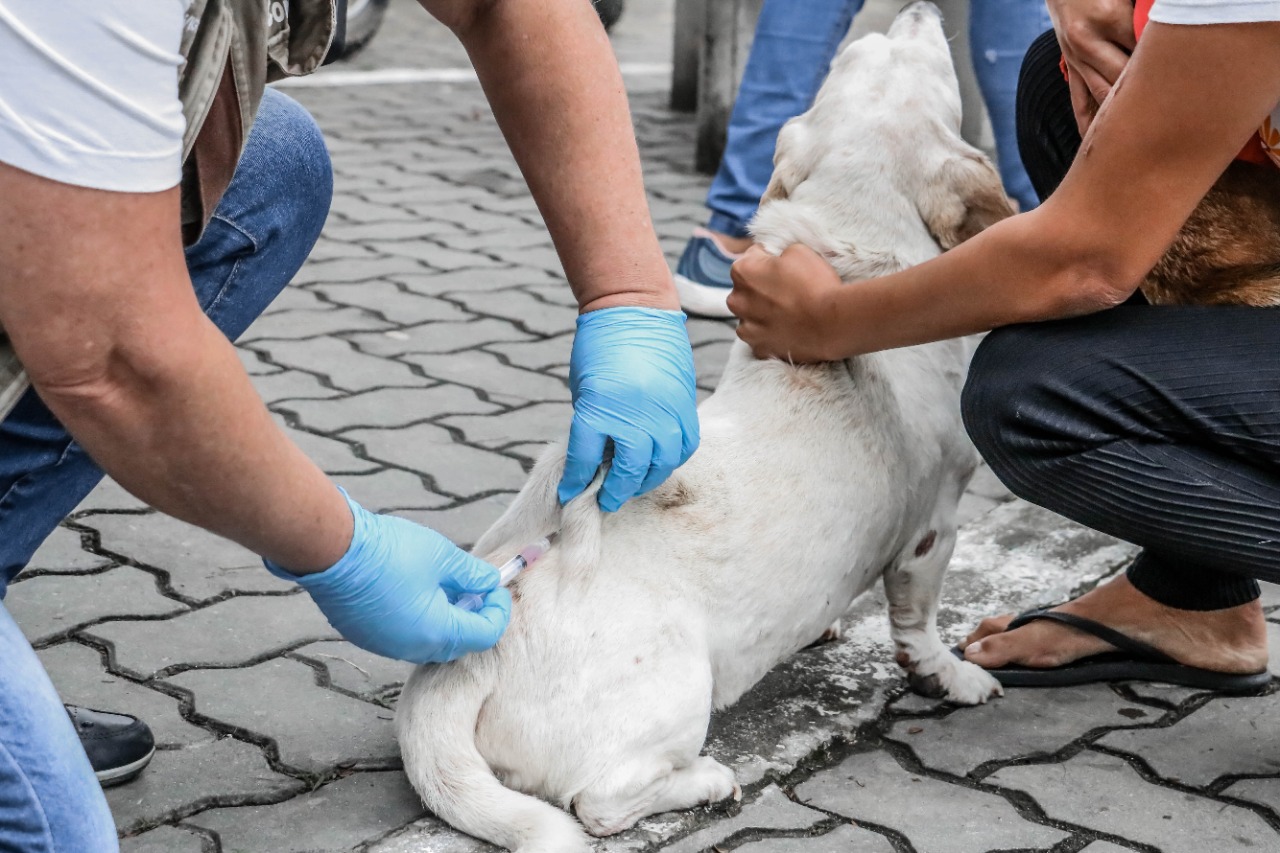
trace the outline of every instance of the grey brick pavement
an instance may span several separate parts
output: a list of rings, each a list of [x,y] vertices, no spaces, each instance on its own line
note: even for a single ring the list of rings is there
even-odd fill
[[[364,503],[432,525],[461,542],[472,542],[509,502],[543,441],[561,436],[568,422],[566,375],[574,311],[547,236],[475,85],[377,86],[294,90],[324,126],[334,158],[338,191],[325,235],[297,281],[242,339],[241,356],[266,402],[304,448]],[[659,816],[600,846],[603,851],[736,850],[746,853],[1058,851],[1280,851],[1280,747],[1276,697],[1229,699],[1149,685],[1016,692],[982,709],[956,709],[906,694],[887,645],[883,600],[872,593],[850,613],[844,640],[805,651],[776,669],[733,709],[714,718],[707,751],[735,768],[746,791],[741,805]],[[161,750],[142,779],[109,792],[127,852],[335,851],[467,853],[490,849],[426,816],[399,771],[389,717],[407,669],[338,641],[307,599],[264,572],[249,552],[152,511],[108,482],[81,504],[10,591],[8,602],[67,701],[141,714],[155,729]],[[1060,599],[1123,565],[1131,549],[1016,501],[984,470],[971,486],[941,622],[952,637],[990,612]],[[699,218],[707,180],[690,173],[693,124],[666,111],[661,79],[631,80],[635,117],[659,234],[673,255]],[[396,0],[391,27],[356,67],[464,64],[461,51],[406,0]],[[656,0],[654,14],[628,13],[614,38],[624,60],[663,61],[671,0]],[[713,388],[733,333],[727,324],[693,320],[690,326],[703,393]],[[1268,594],[1280,649],[1280,594]]]

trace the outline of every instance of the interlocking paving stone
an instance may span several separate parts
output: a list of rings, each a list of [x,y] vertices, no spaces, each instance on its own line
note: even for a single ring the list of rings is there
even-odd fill
[[[1125,685],[1130,691],[1141,698],[1168,703],[1175,706],[1179,705],[1190,697],[1202,694],[1205,691],[1192,688],[1151,682],[1129,682]]]
[[[291,286],[285,288],[273,301],[265,313],[270,314],[281,311],[296,310],[328,310],[334,307],[331,303],[327,302],[316,292],[311,288],[299,286]]]
[[[1066,837],[1066,832],[1025,821],[1006,800],[995,794],[941,782],[903,770],[887,752],[854,754],[836,767],[818,772],[796,788],[797,800],[857,821],[895,829],[909,839],[918,853],[985,853],[990,850],[1049,847]]]
[[[967,491],[982,497],[1001,502],[1009,499],[1011,495],[1009,490],[996,476],[989,466],[981,463],[975,472],[973,477],[967,487]]]
[[[403,661],[394,660],[368,652],[344,641],[325,641],[307,645],[290,654],[294,657],[304,658],[309,662],[321,666],[328,674],[332,685],[367,698],[380,696],[402,685],[413,670],[413,665]]]
[[[1155,847],[1163,853],[1195,853],[1276,849],[1278,835],[1253,812],[1206,798],[1147,783],[1121,758],[1086,751],[1061,764],[1042,766],[1032,765],[1009,767],[988,778],[990,783],[1027,792],[1051,819],[1064,821]]]
[[[461,294],[481,291],[502,290],[515,286],[527,285],[531,283],[543,283],[553,279],[544,272],[511,267],[487,270],[471,270],[441,273],[408,274],[392,276],[391,280],[404,284],[412,291],[432,295],[447,295],[456,297]]]
[[[483,401],[470,389],[451,384],[443,384],[426,388],[387,388],[355,394],[340,400],[326,401],[292,401],[278,405],[280,410],[295,414],[304,426],[323,431],[335,431],[358,427],[398,427],[443,414],[484,414],[500,410],[495,404]]]
[[[170,586],[179,594],[197,600],[209,599],[231,592],[285,591],[291,586],[269,574],[262,565],[261,559],[246,549],[228,540],[158,512],[144,515],[95,515],[84,518],[79,522],[98,531],[102,548],[167,572]]]
[[[407,292],[389,281],[375,281],[352,284],[315,284],[315,289],[335,301],[377,312],[398,326],[411,325],[429,322],[466,320],[470,316],[457,306],[449,302],[428,296]],[[357,331],[356,326],[340,331]]]
[[[483,211],[469,204],[461,203],[451,204],[406,204],[405,207],[420,215],[453,222],[472,232],[501,231],[513,226],[513,218],[506,215]],[[520,210],[527,210],[532,206],[526,201]],[[500,241],[500,237],[494,237],[495,244]]]
[[[105,793],[119,832],[134,832],[163,822],[178,814],[189,814],[202,808],[236,801],[278,799],[300,792],[305,786],[301,781],[272,771],[261,751],[255,746],[227,737],[216,740],[194,744],[175,750],[158,750],[142,775],[131,783],[106,789]]]
[[[145,510],[149,508],[147,504],[131,494],[109,477],[105,477],[73,511],[73,515],[88,512],[107,512]]]
[[[480,292],[457,295],[472,313],[501,317],[517,323],[531,331],[546,335],[554,335],[573,329],[578,313],[576,309],[557,304],[550,304],[522,290],[511,289],[497,292]]]
[[[152,730],[158,747],[166,749],[215,740],[214,733],[189,723],[181,717],[178,700],[161,692],[105,672],[100,654],[97,650],[72,642],[65,642],[36,652],[63,701],[84,707],[130,714],[144,720]]]
[[[1163,716],[1160,711],[1125,701],[1103,684],[1057,689],[1029,690],[1010,689],[1003,698],[977,707],[959,709],[940,719],[919,719],[899,722],[890,730],[889,737],[908,746],[926,767],[964,776],[986,762],[1056,752],[1091,730],[1098,727],[1149,724]]]
[[[424,265],[416,259],[399,256],[383,256],[372,260],[343,258],[306,264],[295,279],[299,284],[313,284],[355,282],[375,280],[403,273],[426,272]],[[387,218],[411,218],[412,214],[386,206],[379,206],[384,212],[396,214]]]
[[[1157,774],[1200,788],[1222,776],[1232,774],[1280,774],[1280,741],[1275,736],[1280,715],[1280,693],[1262,697],[1215,698],[1171,727],[1135,730],[1110,733],[1099,741],[1101,745],[1136,755],[1146,761]]]
[[[80,533],[64,527],[58,527],[52,533],[39,547],[33,555],[27,566],[27,571],[40,571],[73,574],[96,570],[111,564],[112,560],[84,550]]]
[[[345,777],[276,806],[213,809],[188,819],[186,823],[216,832],[221,840],[224,853],[279,853],[286,851],[305,851],[309,853],[345,853],[362,844],[376,839],[422,815],[424,808],[401,772],[364,772]],[[419,848],[419,853],[435,852],[437,848]]]
[[[120,853],[203,853],[204,847],[201,837],[193,833],[170,826],[163,826],[142,834],[122,839],[120,843]]]
[[[755,800],[743,806],[739,813],[729,818],[718,821],[664,848],[671,853],[696,853],[717,845],[736,833],[746,830],[805,830],[827,819],[825,814],[805,807],[787,798],[776,785],[768,785]]]
[[[367,847],[364,853],[492,853],[499,849],[480,840],[461,834],[435,818],[427,817],[418,820]]]
[[[964,526],[980,518],[997,507],[999,502],[967,491],[962,497],[957,510],[957,525]]]
[[[401,470],[383,470],[368,474],[347,474],[335,476],[333,481],[347,490],[350,496],[364,507],[374,512],[384,512],[400,509],[427,509],[439,507],[449,503],[448,499],[428,490],[417,475]]]
[[[246,348],[236,346],[235,351],[247,373],[252,376],[268,375],[280,372],[284,368],[267,363],[256,353]]]
[[[462,547],[469,547],[496,521],[515,498],[515,492],[505,492],[470,501],[448,509],[419,511],[411,510],[395,513],[397,515],[427,526],[441,533]]]
[[[402,257],[411,258],[436,269],[446,271],[465,268],[490,268],[496,266],[506,266],[505,259],[496,259],[488,255],[497,253],[488,250],[476,251],[460,251],[426,240],[416,241],[365,241],[365,244],[379,254],[389,257]]]
[[[347,331],[361,331],[391,328],[392,324],[365,311],[350,307],[330,307],[323,310],[298,310],[280,311],[262,315],[250,326],[241,339],[247,343],[275,340],[303,339]]]
[[[497,343],[485,345],[487,350],[501,354],[514,365],[531,370],[544,370],[551,367],[569,364],[573,342],[573,335],[566,333],[557,336],[534,341],[515,343]]]
[[[859,827],[844,824],[826,834],[809,838],[785,838],[754,841],[732,849],[737,853],[893,853],[895,848],[885,837]]]
[[[196,666],[238,666],[313,640],[336,638],[336,634],[307,595],[298,593],[284,596],[242,596],[229,599],[167,620],[111,622],[84,629],[85,634],[110,644],[114,665],[133,677],[145,679],[164,669],[180,664]]]
[[[525,475],[520,462],[505,456],[456,443],[444,428],[430,424],[419,424],[394,430],[364,429],[347,431],[343,436],[363,444],[367,457],[430,475],[441,490],[454,495],[466,496],[494,490],[517,489],[524,484]]]
[[[428,376],[484,390],[492,400],[509,403],[549,401],[570,401],[570,393],[566,383],[557,378],[503,364],[495,355],[477,349],[442,355],[405,355],[404,360],[419,365]]]
[[[732,342],[736,340],[735,325],[730,321],[690,318],[685,325],[692,345],[696,347],[709,342],[717,342],[721,341]]]
[[[495,448],[510,444],[514,441],[531,442],[547,442],[563,439],[567,436],[573,415],[572,406],[568,403],[541,403],[498,414],[467,416],[454,416],[441,419],[439,423],[461,430],[469,442]]]
[[[269,404],[282,400],[331,398],[343,395],[343,391],[325,385],[318,377],[299,370],[287,369],[272,374],[253,376],[253,384],[260,397]]]
[[[713,389],[723,373],[732,345],[729,341],[709,343],[696,347],[693,351],[698,384],[708,388]]]
[[[363,352],[377,356],[392,357],[415,353],[432,354],[448,353],[497,342],[510,342],[530,340],[533,336],[518,329],[508,321],[490,318],[479,318],[465,321],[437,322],[408,327],[385,333],[351,335],[346,337]]]
[[[399,754],[390,710],[316,685],[316,671],[303,662],[277,658],[246,668],[193,670],[166,678],[166,682],[193,693],[194,714],[270,738],[277,744],[281,764],[304,773],[329,773],[339,768],[398,766]]]
[[[290,366],[324,374],[336,388],[348,391],[359,391],[388,386],[419,386],[432,384],[412,372],[405,364],[361,353],[344,341],[334,338],[317,338],[303,341],[262,341],[256,345],[268,352],[273,361]]]
[[[358,457],[350,443],[339,439],[323,436],[288,426],[284,419],[277,415],[275,419],[289,437],[303,452],[310,459],[325,471],[332,474],[341,473],[363,473],[370,472],[380,467],[377,463]]]
[[[154,575],[131,567],[121,566],[90,576],[52,575],[32,577],[10,584],[5,605],[32,644],[45,642],[87,623],[105,618],[167,615],[187,610],[186,606],[159,593]]]
[[[1280,778],[1271,778],[1243,780],[1232,785],[1223,791],[1225,795],[1255,803],[1268,807],[1280,817]]]

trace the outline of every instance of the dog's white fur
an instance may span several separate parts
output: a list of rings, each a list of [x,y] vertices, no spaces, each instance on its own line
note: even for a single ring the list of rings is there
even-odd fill
[[[407,774],[432,812],[468,833],[525,853],[571,853],[589,848],[568,807],[595,836],[617,833],[649,814],[720,800],[738,792],[732,771],[700,753],[711,710],[731,704],[779,662],[820,637],[875,580],[883,577],[897,657],[916,684],[961,703],[980,703],[1001,691],[989,673],[953,657],[938,638],[935,620],[942,577],[955,540],[957,503],[978,459],[960,424],[958,399],[966,361],[965,345],[953,340],[806,368],[756,359],[738,342],[715,394],[701,405],[702,448],[665,485],[609,516],[596,510],[596,486],[561,511],[555,496],[565,451],[555,447],[542,457],[515,503],[475,547],[479,556],[498,564],[552,529],[563,528],[561,541],[515,584],[516,603],[510,628],[495,650],[414,672],[399,701],[398,728]],[[888,34],[862,38],[841,53],[812,110],[787,125],[779,141],[775,175],[753,228],[758,240],[773,252],[798,241],[826,254],[848,281],[883,274],[928,258],[1010,211],[991,163],[959,139],[960,99],[936,9],[917,3],[902,12]]]

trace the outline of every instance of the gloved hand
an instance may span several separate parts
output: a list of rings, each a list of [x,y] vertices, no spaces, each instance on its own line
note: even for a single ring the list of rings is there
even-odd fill
[[[354,520],[354,533],[348,551],[336,564],[319,573],[296,576],[268,561],[264,561],[273,575],[296,582],[307,590],[333,627],[353,644],[380,655],[418,663],[440,663],[492,647],[504,631],[510,618],[511,598],[508,590],[498,587],[499,570],[466,553],[437,532],[404,519],[370,513],[347,496]],[[466,592],[486,594],[484,608],[472,614],[450,603]]]
[[[597,500],[605,512],[617,511],[628,499],[657,487],[698,448],[699,430],[696,409],[694,365],[683,312],[637,307],[615,307],[580,314],[571,357],[570,381],[574,407],[564,474],[557,493],[562,504],[579,495],[592,480],[603,460],[607,440],[612,439],[615,448],[612,463]]]

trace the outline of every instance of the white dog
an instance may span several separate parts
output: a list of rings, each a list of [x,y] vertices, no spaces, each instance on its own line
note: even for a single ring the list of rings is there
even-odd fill
[[[563,529],[560,542],[513,586],[516,601],[511,628],[493,651],[414,672],[399,701],[398,731],[407,774],[431,810],[458,829],[523,853],[573,853],[590,848],[569,807],[592,835],[616,834],[648,815],[735,796],[732,770],[700,754],[712,710],[730,705],[779,662],[819,638],[876,579],[883,578],[897,659],[919,688],[964,704],[981,703],[1001,690],[990,674],[951,655],[938,636],[935,621],[942,578],[955,541],[957,503],[978,459],[960,423],[958,399],[966,363],[965,345],[954,340],[805,368],[756,359],[738,342],[715,394],[700,406],[702,447],[664,486],[605,517],[596,508],[595,488],[562,510],[555,499],[564,448],[545,454],[510,509],[478,543],[475,553],[497,565],[554,529]],[[938,12],[930,3],[916,3],[901,13],[887,35],[870,35],[842,51],[811,111],[787,124],[778,142],[775,175],[752,230],[771,252],[800,241],[825,254],[848,281],[879,275],[925,260],[1012,211],[988,160],[959,138],[960,99]]]

